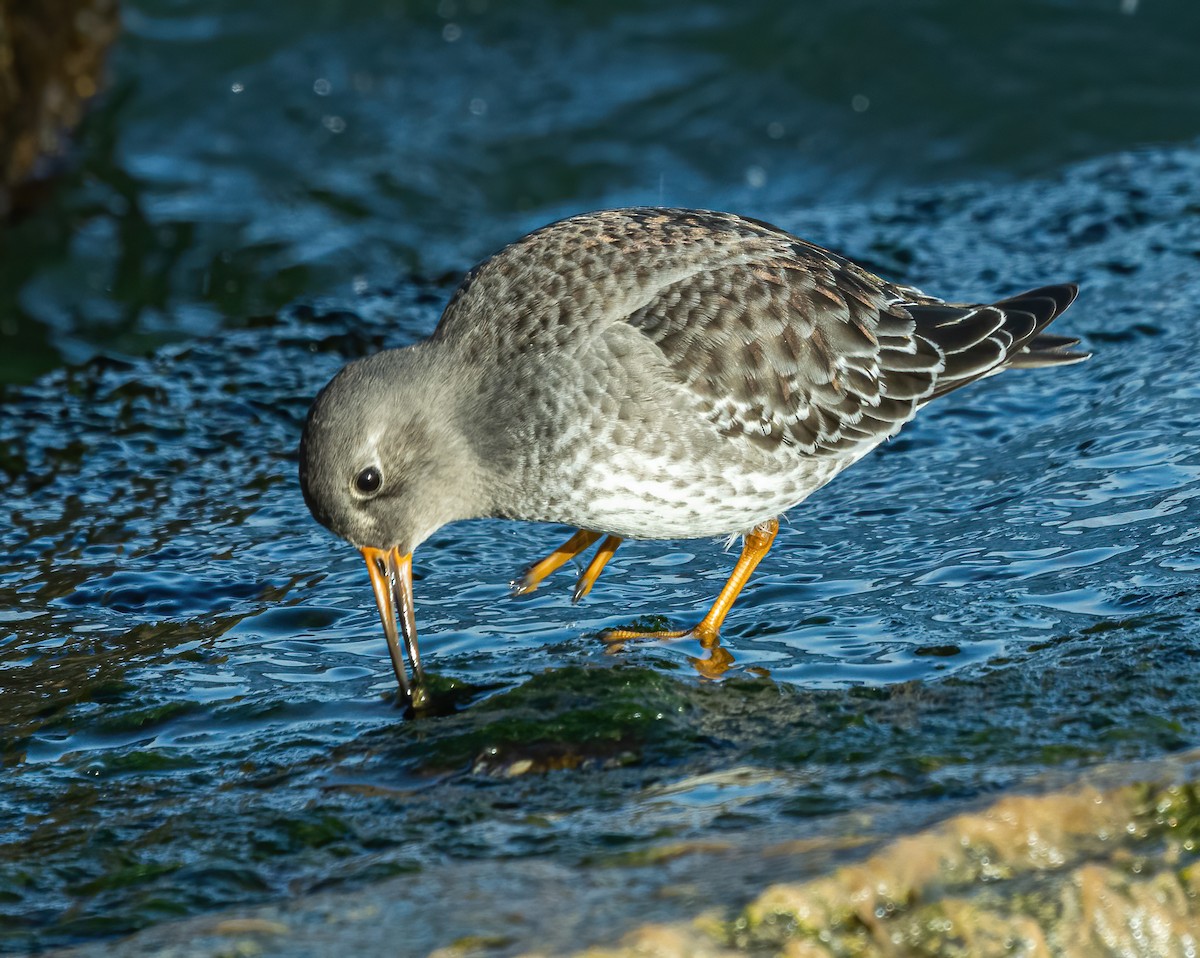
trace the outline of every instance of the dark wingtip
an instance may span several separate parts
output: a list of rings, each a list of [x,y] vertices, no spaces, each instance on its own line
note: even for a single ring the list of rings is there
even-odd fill
[[[1012,355],[1009,365],[1015,368],[1031,368],[1079,363],[1091,358],[1091,351],[1075,351],[1071,348],[1080,344],[1077,337],[1054,335],[1042,331],[1073,303],[1079,292],[1078,283],[1060,283],[1037,288],[1005,301],[1005,304],[1028,304],[1032,301],[1053,302],[1051,312],[1038,315],[1037,333],[1020,351]]]
[[[1033,368],[1056,365],[1064,365],[1082,362],[1092,357],[1091,351],[1076,351],[1071,348],[1080,344],[1079,338],[1042,333],[1036,336],[1021,350],[1011,355],[1009,365],[1013,368]]]
[[[1078,293],[1078,285],[1073,283],[1062,283],[1049,285],[1029,290],[995,303],[995,307],[1009,311],[1020,311],[1029,313],[1035,317],[1037,327],[1039,331],[1064,312],[1075,299]]]
[[[1062,351],[1078,345],[1081,340],[1076,337],[1042,333],[1035,338],[1030,345],[1035,347],[1040,351]]]
[[[1061,294],[1054,297],[1056,301],[1056,316],[1065,311],[1074,301],[1078,295],[1079,287],[1077,283],[1063,283],[1052,286],[1043,288],[1043,292],[1048,292],[1052,291]]]

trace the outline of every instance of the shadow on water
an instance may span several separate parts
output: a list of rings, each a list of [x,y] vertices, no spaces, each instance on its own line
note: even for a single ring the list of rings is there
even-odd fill
[[[508,579],[563,538],[561,529],[480,521],[445,529],[416,555],[417,612],[444,715],[402,722],[361,558],[308,520],[295,483],[295,445],[313,393],[347,358],[410,341],[434,326],[442,292],[416,285],[339,304],[292,309],[237,331],[164,349],[146,362],[98,360],[7,391],[0,420],[0,461],[9,509],[0,531],[0,639],[4,774],[0,782],[0,949],[23,950],[132,930],[174,916],[435,868],[446,861],[531,857],[582,868],[644,862],[666,843],[744,837],[877,802],[899,803],[917,821],[948,800],[979,797],[1047,770],[1157,754],[1196,742],[1199,530],[1193,333],[1200,248],[1200,151],[1190,148],[1103,159],[1039,184],[918,192],[879,206],[809,211],[793,226],[855,254],[908,261],[905,277],[938,290],[985,294],[1060,278],[1080,279],[1085,290],[1065,321],[1098,351],[1085,367],[1009,375],[956,394],[793,514],[723,633],[734,664],[719,683],[697,678],[686,645],[631,643],[614,655],[594,636],[646,613],[686,624],[703,610],[733,559],[715,543],[630,544],[583,605],[571,605],[569,569],[520,601],[507,598]]]

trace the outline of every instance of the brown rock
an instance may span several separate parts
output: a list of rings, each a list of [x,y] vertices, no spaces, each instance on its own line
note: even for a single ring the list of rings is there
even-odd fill
[[[118,32],[118,0],[0,0],[0,217],[7,216],[14,204],[14,189],[34,177],[44,176],[64,148],[67,134],[81,121],[86,104],[102,86],[104,55]]]
[[[1195,954],[1200,921],[1200,753],[1190,753],[1153,766],[1119,767],[1091,775],[1092,780],[1061,791],[1003,797],[984,810],[955,816],[940,825],[897,840],[864,861],[807,882],[770,886],[732,922],[709,921],[677,926],[648,926],[627,936],[617,949],[587,951],[588,958],[633,958],[637,956],[768,954],[799,958],[842,956],[986,958],[1019,954],[1027,958],[1125,956],[1151,958]]]

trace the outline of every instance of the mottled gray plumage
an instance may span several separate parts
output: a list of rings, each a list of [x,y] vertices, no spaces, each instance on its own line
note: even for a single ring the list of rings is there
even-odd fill
[[[1005,368],[1071,363],[1087,357],[1069,350],[1077,341],[1042,334],[1076,295],[1073,285],[1049,286],[989,305],[957,305],[885,281],[847,260],[766,224],[727,213],[649,208],[596,212],[554,223],[515,242],[471,271],[454,294],[434,334],[422,343],[359,360],[343,369],[315,400],[301,442],[301,482],[307,502],[318,520],[356,545],[409,553],[440,526],[453,520],[487,516],[558,522],[624,537],[673,538],[727,535],[747,531],[795,505],[899,429],[931,399]],[[361,493],[355,478],[372,465],[383,474],[378,491]]]
[[[1038,335],[1074,298],[1075,286],[1051,286],[985,306],[950,305],[911,288],[890,284],[845,259],[765,224],[726,213],[651,208],[606,211],[563,220],[522,238],[473,270],[456,291],[430,340],[352,363],[319,395],[306,426],[302,454],[303,489],[317,519],[355,544],[411,550],[443,523],[464,518],[494,516],[566,523],[629,537],[664,538],[725,535],[743,531],[790,508],[897,430],[931,399],[1006,367],[1058,364],[1086,358],[1066,349],[1076,341]],[[383,468],[384,488],[372,498],[353,490],[353,477],[371,463]]]

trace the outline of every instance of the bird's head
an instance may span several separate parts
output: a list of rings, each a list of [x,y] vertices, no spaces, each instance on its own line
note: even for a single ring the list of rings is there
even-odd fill
[[[411,561],[413,550],[444,524],[479,513],[478,476],[468,444],[456,425],[457,417],[452,397],[434,365],[417,346],[377,354],[344,367],[318,395],[308,414],[299,448],[299,479],[304,498],[316,521],[360,549],[366,560],[397,677],[403,691],[410,692],[396,632],[396,619],[399,615],[404,644],[412,663],[419,696],[421,676],[412,598]]]

